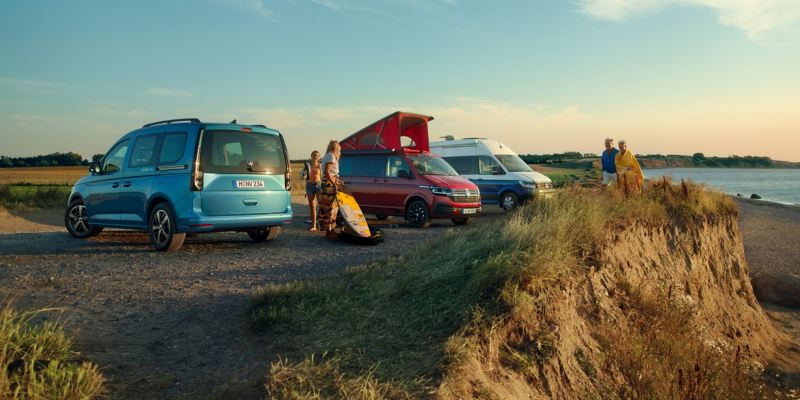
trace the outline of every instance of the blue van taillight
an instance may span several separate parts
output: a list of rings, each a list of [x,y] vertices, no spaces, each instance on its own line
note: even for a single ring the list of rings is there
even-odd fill
[[[203,172],[198,170],[194,170],[196,171],[192,174],[192,178],[191,189],[193,191],[202,191],[203,187]]]
[[[288,165],[286,170],[285,177],[285,189],[290,192],[291,192],[291,169]]]

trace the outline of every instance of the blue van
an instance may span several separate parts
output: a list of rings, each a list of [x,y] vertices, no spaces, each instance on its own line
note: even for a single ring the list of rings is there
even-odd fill
[[[187,234],[227,231],[247,232],[252,240],[260,242],[275,239],[282,225],[292,220],[290,168],[284,139],[279,132],[261,125],[244,125],[233,123],[205,123],[195,118],[153,122],[127,134],[117,141],[99,163],[92,163],[89,174],[76,182],[70,194],[65,214],[65,225],[71,236],[85,238],[99,234],[105,227],[146,231],[153,246],[157,251],[175,251],[180,248]]]

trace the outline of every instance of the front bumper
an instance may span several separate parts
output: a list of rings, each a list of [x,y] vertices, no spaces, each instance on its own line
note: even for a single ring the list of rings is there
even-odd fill
[[[442,219],[463,218],[479,216],[481,213],[481,202],[471,203],[457,203],[445,197],[439,197],[435,203],[433,208],[431,217],[434,219]]]

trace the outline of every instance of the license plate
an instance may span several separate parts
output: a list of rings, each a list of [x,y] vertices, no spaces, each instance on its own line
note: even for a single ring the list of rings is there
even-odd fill
[[[235,183],[235,187],[238,188],[264,188],[265,186],[264,181],[260,180],[236,180]]]
[[[464,215],[471,214],[476,214],[477,210],[478,209],[470,208],[464,208],[466,209],[462,209],[462,214],[466,214]]]

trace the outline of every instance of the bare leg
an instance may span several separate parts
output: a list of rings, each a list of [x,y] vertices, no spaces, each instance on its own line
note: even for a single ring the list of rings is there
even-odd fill
[[[309,194],[307,197],[310,211],[311,225],[310,231],[317,231],[317,219],[316,198],[316,194]]]

